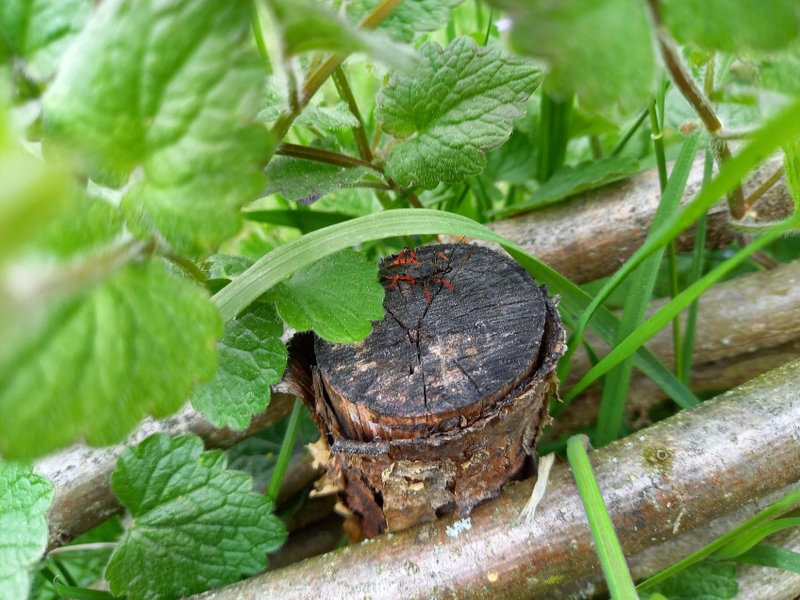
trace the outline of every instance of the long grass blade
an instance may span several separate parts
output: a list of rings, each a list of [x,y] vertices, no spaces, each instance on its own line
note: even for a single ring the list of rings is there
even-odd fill
[[[606,376],[599,413],[595,441],[598,446],[605,445],[618,437],[624,416],[624,410],[633,364],[632,356],[622,361]],[[649,256],[633,273],[629,294],[624,307],[616,340],[621,341],[637,328],[644,320],[655,283],[663,253],[663,247]],[[699,143],[699,135],[696,134],[685,139],[663,193],[661,201],[653,218],[652,229],[658,228],[679,206]]]
[[[573,337],[579,343],[593,313],[597,310],[624,278],[650,254],[665,245],[704,214],[718,199],[723,197],[737,185],[760,162],[782,144],[790,140],[800,137],[800,100],[799,98],[773,120],[766,123],[747,145],[739,153],[724,164],[716,178],[703,188],[694,200],[689,203],[649,236],[645,242],[608,281],[581,317]]]
[[[795,227],[800,220],[793,217],[779,225],[737,252],[734,256],[719,265],[699,280],[687,288],[674,299],[665,305],[623,340],[582,378],[565,396],[565,401],[569,401],[599,377],[603,375],[635,351],[685,308],[695,300],[712,284],[719,280],[741,263],[753,253],[771,243]]]
[[[399,209],[368,215],[311,232],[300,238],[272,250],[212,297],[224,320],[230,320],[266,291],[304,266],[309,265],[333,252],[370,240],[406,235],[451,234],[492,241],[501,245],[540,283],[546,284],[553,293],[561,294],[561,305],[570,313],[581,314],[592,300],[589,295],[564,277],[514,244],[473,220],[455,214],[425,209]],[[694,395],[648,350],[643,348],[638,350],[635,364],[679,404],[686,407],[698,404]],[[592,318],[592,327],[608,343],[614,343],[619,322],[608,310],[602,309]]]
[[[616,600],[636,600],[638,596],[620,544],[595,479],[586,449],[587,436],[578,435],[570,438],[567,443],[567,455],[586,514],[604,575],[608,584],[610,596]]]

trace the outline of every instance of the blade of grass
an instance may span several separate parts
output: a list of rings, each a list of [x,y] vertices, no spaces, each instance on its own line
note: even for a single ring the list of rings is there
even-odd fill
[[[721,549],[713,553],[709,558],[720,561],[733,559],[749,550],[766,537],[785,529],[795,527],[800,527],[800,518],[796,517],[790,518],[777,519],[759,524],[741,535]]]
[[[605,378],[596,431],[595,442],[598,446],[605,445],[618,437],[624,417],[624,410],[633,363],[631,356],[609,371]],[[617,342],[621,341],[637,328],[644,320],[655,283],[663,253],[662,249],[650,254],[633,273],[629,293],[625,304],[617,333]],[[699,135],[695,134],[685,139],[678,156],[653,219],[652,229],[658,228],[679,206],[699,144]]]
[[[277,499],[296,441],[300,415],[302,410],[302,403],[300,399],[296,397],[288,422],[287,427],[268,487],[266,497],[275,503]]]
[[[638,596],[620,544],[593,473],[586,449],[588,438],[582,435],[570,437],[567,443],[567,456],[589,524],[603,572],[607,582],[610,596],[616,600],[636,600]]]
[[[769,521],[800,506],[800,490],[794,490],[770,506],[758,513],[741,525],[685,558],[651,577],[638,585],[636,589],[640,591],[647,589],[712,554],[740,536],[761,524]]]
[[[251,210],[242,212],[242,216],[248,220],[276,225],[296,228],[305,233],[355,218],[357,216],[345,213],[310,210],[280,209],[270,210]]]
[[[759,545],[734,558],[736,562],[781,569],[795,573],[800,573],[800,553],[784,548],[767,545]]]
[[[696,299],[689,305],[683,339],[683,349],[680,355],[683,362],[680,371],[676,370],[676,374],[680,373],[682,377],[678,377],[687,387],[691,379],[692,361],[699,303]],[[704,214],[697,222],[689,276],[687,285],[691,285],[701,277],[704,264],[707,223],[707,214]],[[703,186],[712,178],[713,158],[710,151],[706,150],[704,165]]]
[[[757,239],[680,293],[677,297],[665,305],[623,340],[582,378],[566,395],[564,400],[569,401],[594,381],[623,360],[654,335],[682,310],[699,297],[709,286],[723,277],[753,253],[769,244],[797,226],[800,221],[793,217]]]
[[[735,188],[752,169],[778,147],[788,140],[800,137],[800,99],[797,99],[774,119],[766,123],[747,145],[737,155],[726,161],[715,178],[699,192],[696,198],[675,214],[660,227],[649,235],[645,242],[608,281],[583,314],[573,335],[577,345],[580,341],[592,315],[626,276],[653,252],[665,245],[700,217],[719,199]]]
[[[557,100],[545,92],[542,92],[540,108],[540,129],[537,174],[537,178],[541,184],[548,180],[552,174],[564,164],[567,144],[569,139],[568,126],[572,103],[571,97],[567,100]]]
[[[257,261],[228,285],[215,294],[212,299],[216,304],[224,321],[230,320],[266,291],[298,270],[338,250],[371,240],[407,235],[450,234],[493,241],[499,244],[539,282],[548,285],[551,291],[561,295],[561,307],[574,314],[581,314],[591,302],[590,296],[570,281],[517,246],[475,221],[456,214],[426,209],[398,209],[368,215],[311,232],[300,238],[276,248]],[[649,350],[642,348],[637,353],[636,366],[644,372],[681,406],[692,406],[698,403],[693,394],[671,374]],[[592,320],[592,326],[607,343],[613,343],[619,321],[608,311],[602,308]]]

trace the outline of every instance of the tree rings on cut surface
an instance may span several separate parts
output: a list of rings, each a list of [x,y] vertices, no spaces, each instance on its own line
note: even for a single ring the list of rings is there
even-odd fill
[[[497,495],[507,481],[533,473],[535,444],[547,420],[548,399],[556,384],[554,369],[565,348],[563,327],[551,299],[518,264],[491,250],[465,244],[425,246],[389,257],[381,263],[381,279],[386,290],[385,317],[362,342],[348,346],[315,339],[311,388],[304,398],[332,449],[332,471],[342,482],[341,498],[366,537],[388,530],[396,531],[453,511],[467,515],[477,503]]]

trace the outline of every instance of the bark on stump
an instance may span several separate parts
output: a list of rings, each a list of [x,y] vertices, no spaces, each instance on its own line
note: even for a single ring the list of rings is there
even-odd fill
[[[535,473],[535,444],[547,422],[549,394],[556,390],[555,365],[565,348],[563,327],[552,300],[518,264],[489,249],[463,244],[425,246],[387,258],[381,263],[381,278],[387,292],[384,304],[387,313],[365,340],[352,346],[315,340],[312,395],[305,397],[311,412],[330,445],[332,456],[330,470],[342,484],[340,495],[364,536],[370,537],[387,530],[396,531],[456,510],[467,515],[477,503],[497,495],[505,482]]]

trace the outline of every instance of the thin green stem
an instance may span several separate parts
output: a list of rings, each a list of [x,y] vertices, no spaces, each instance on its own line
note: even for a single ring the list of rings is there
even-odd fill
[[[274,503],[276,502],[296,441],[300,415],[302,410],[302,403],[300,399],[296,397],[293,407],[292,412],[289,418],[286,431],[266,494],[266,497]]]
[[[635,133],[644,122],[649,113],[649,109],[643,109],[640,113],[637,118],[610,152],[611,157],[618,156]]]
[[[265,40],[260,12],[262,6],[262,2],[254,2],[253,11],[251,21],[254,37],[259,55],[267,73],[272,73],[272,66]]]
[[[490,38],[491,29],[492,25],[493,12],[493,8],[490,10],[484,38],[483,47],[487,45]]]
[[[762,523],[769,521],[800,506],[800,490],[792,491],[775,503],[757,514],[746,522],[680,561],[651,577],[638,585],[636,589],[640,591],[647,589],[675,574],[719,550],[741,535],[746,533]]]
[[[353,93],[343,69],[340,65],[333,73],[333,81],[340,96],[346,103],[352,115],[356,118],[358,125],[352,128],[355,141],[361,158],[367,163],[372,163],[373,156],[366,133],[363,119]]]
[[[683,363],[680,368],[681,380],[687,387],[691,379],[692,361],[699,304],[699,300],[695,300],[688,307],[683,344],[683,350],[681,354]],[[695,236],[688,285],[694,284],[702,275],[704,263],[706,234],[707,230],[707,214],[704,214],[699,220],[696,226]],[[703,187],[710,181],[713,174],[713,158],[710,152],[706,150],[703,177]]]
[[[570,438],[567,443],[567,455],[586,514],[604,575],[608,584],[610,596],[616,600],[638,600],[636,590],[621,547],[592,470],[587,451],[588,439],[585,435],[578,435]]]
[[[324,83],[342,63],[346,57],[345,55],[337,54],[328,57],[321,62],[308,76],[303,87],[302,95],[298,99],[298,104],[280,116],[273,125],[271,132],[273,139],[280,141],[286,136],[293,122],[310,100]],[[401,4],[403,0],[381,0],[364,18],[358,26],[363,29],[373,29],[389,16],[396,7]]]
[[[381,172],[379,168],[361,159],[319,148],[288,143],[284,143],[279,145],[275,153],[278,155],[287,156],[338,166],[343,168],[366,167],[370,168],[376,171]]]

